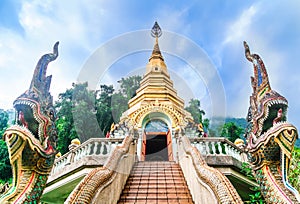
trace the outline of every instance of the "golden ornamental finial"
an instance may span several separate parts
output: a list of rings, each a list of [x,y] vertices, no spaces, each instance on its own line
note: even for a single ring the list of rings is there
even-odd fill
[[[162,34],[162,31],[160,27],[157,22],[157,20],[151,30],[151,36],[155,38],[159,38]]]

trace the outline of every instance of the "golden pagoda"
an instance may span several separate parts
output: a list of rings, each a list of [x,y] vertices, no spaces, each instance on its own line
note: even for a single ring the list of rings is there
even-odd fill
[[[155,38],[155,44],[152,53],[146,66],[146,72],[140,84],[140,88],[136,92],[136,96],[131,99],[128,103],[129,109],[122,115],[121,120],[124,120],[125,118],[129,118],[133,124],[140,128],[143,128],[143,120],[148,114],[153,113],[158,113],[155,115],[161,115],[166,120],[168,120],[168,124],[170,128],[174,128],[178,126],[186,124],[188,121],[183,118],[192,119],[191,114],[184,110],[184,100],[178,96],[176,91],[173,86],[173,82],[170,78],[166,64],[159,48],[158,39],[161,35],[161,31],[159,26],[156,21],[152,29],[152,34]]]
[[[154,47],[148,63],[146,66],[146,72],[135,95],[128,103],[129,109],[121,116],[121,123],[125,121],[139,129],[144,130],[140,158],[143,162],[150,146],[146,145],[152,140],[156,140],[155,145],[151,143],[151,148],[161,146],[161,149],[168,149],[168,157],[163,156],[163,160],[173,161],[173,157],[171,143],[171,130],[181,126],[186,126],[188,122],[193,120],[190,113],[184,110],[184,100],[177,95],[177,91],[175,90],[166,65],[159,46],[158,39],[161,36],[162,32],[157,22],[155,22],[151,33],[155,40]],[[148,128],[152,126],[159,126],[162,128],[155,128],[157,129]],[[171,145],[167,148],[160,143],[165,143],[165,145]],[[153,153],[151,150],[151,154],[153,157]],[[154,159],[158,159],[155,155]]]

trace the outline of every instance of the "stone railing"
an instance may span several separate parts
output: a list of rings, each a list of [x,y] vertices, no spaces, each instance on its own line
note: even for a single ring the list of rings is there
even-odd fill
[[[247,162],[246,154],[242,149],[238,147],[227,139],[222,137],[203,137],[201,138],[189,138],[190,141],[192,146],[196,147],[198,149],[202,156],[230,156],[241,162]]]
[[[113,149],[118,145],[122,143],[123,139],[124,138],[91,138],[77,147],[60,157],[55,160],[53,168],[50,177],[53,176],[52,177],[56,174],[60,174],[62,170],[63,169],[67,166],[71,166],[71,165],[76,163],[80,164],[80,161],[86,158],[87,157],[94,157],[103,158],[98,160],[100,162],[93,164],[95,165],[99,165],[103,165],[106,159],[110,154]]]
[[[211,154],[217,155],[219,149],[220,153],[224,153],[223,148],[224,144],[228,144],[226,140],[223,140],[219,138],[198,138],[192,139],[179,132],[178,143],[177,142],[178,154],[178,159],[186,181],[189,187],[192,197],[196,204],[205,203],[210,203],[214,204],[221,203],[230,203],[241,204],[243,203],[239,195],[234,187],[233,187],[228,178],[215,168],[209,166],[206,162],[205,156],[197,149],[200,148],[205,155]],[[198,145],[195,149],[194,147]]]

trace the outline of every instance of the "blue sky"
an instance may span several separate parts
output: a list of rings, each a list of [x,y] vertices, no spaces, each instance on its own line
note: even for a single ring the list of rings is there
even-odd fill
[[[243,39],[247,41],[250,46],[252,52],[258,53],[263,59],[268,71],[272,88],[288,99],[289,103],[289,120],[300,128],[300,107],[298,102],[300,93],[299,79],[300,73],[300,57],[299,53],[300,41],[300,2],[296,0],[284,1],[275,0],[253,1],[241,0],[191,1],[144,1],[136,0],[118,1],[114,0],[106,1],[89,0],[85,1],[61,1],[57,0],[31,1],[14,1],[2,0],[0,6],[0,108],[8,109],[12,107],[13,100],[28,88],[34,68],[40,56],[52,50],[52,46],[56,41],[60,41],[59,51],[60,55],[58,59],[49,65],[49,74],[53,75],[51,90],[53,96],[57,100],[57,95],[71,87],[72,82],[76,82],[82,68],[91,55],[100,47],[104,45],[109,41],[130,32],[141,30],[150,29],[155,21],[159,23],[163,30],[175,33],[196,43],[212,62],[222,82],[225,96],[226,115],[237,117],[245,117],[249,104],[249,97],[251,93],[250,78],[253,73],[252,66],[244,57]],[[191,93],[188,97],[200,97],[204,109],[209,109],[208,89],[198,76],[199,81],[193,77],[186,63],[171,55],[164,54],[166,61],[176,86],[182,78],[184,84],[176,87],[189,89]],[[114,83],[123,76],[138,72],[142,73],[151,52],[147,51],[133,54],[117,61],[108,71],[104,81]],[[149,36],[149,41],[154,41]],[[165,50],[162,43],[161,49]]]

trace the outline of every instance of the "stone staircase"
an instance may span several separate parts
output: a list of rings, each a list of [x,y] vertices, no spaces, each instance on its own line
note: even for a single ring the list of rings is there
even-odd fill
[[[137,162],[134,166],[129,177],[118,202],[120,204],[132,204],[136,203],[141,204],[151,203],[162,204],[176,204],[187,204],[194,203],[191,196],[185,180],[181,169],[179,165],[174,162],[168,162],[153,161],[149,162]]]

